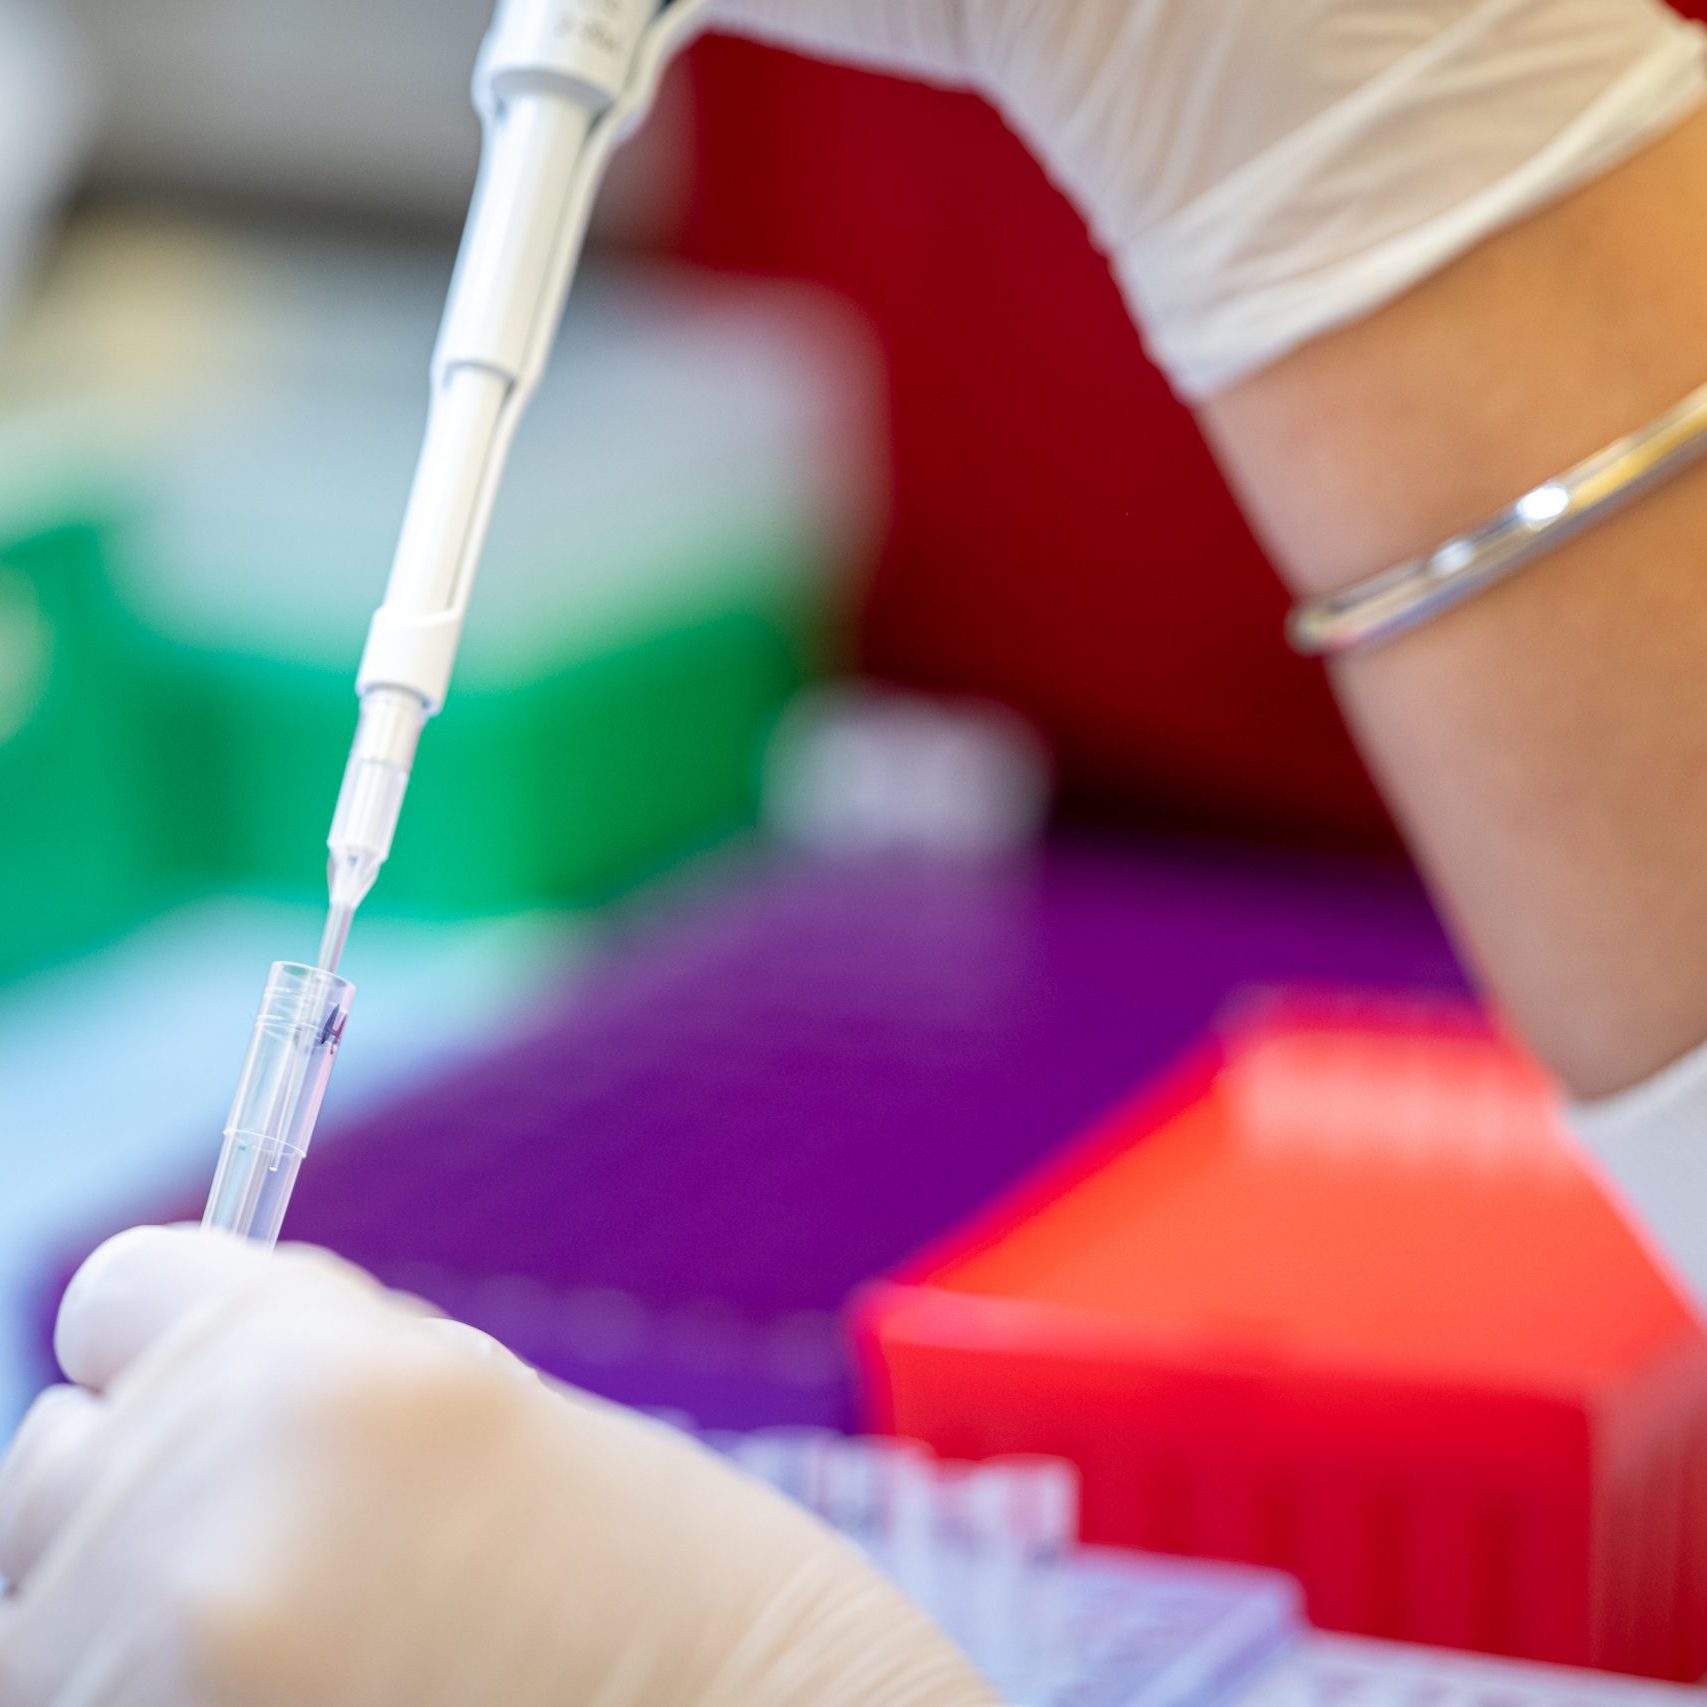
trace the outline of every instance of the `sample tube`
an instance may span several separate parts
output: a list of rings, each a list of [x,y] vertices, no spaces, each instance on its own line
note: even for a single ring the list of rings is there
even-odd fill
[[[967,1639],[1008,1700],[1051,1699],[1071,1657],[1064,1652],[1063,1601],[1066,1567],[1077,1539],[1079,1492],[1077,1469],[1065,1462],[1038,1457],[1006,1457],[980,1463],[966,1491],[966,1515],[975,1552]]]
[[[328,971],[299,964],[279,963],[273,966],[224,1135],[224,1145],[204,1218],[203,1227],[231,1232],[271,1247],[276,1242],[300,1164],[310,1142],[354,991],[352,984]]]

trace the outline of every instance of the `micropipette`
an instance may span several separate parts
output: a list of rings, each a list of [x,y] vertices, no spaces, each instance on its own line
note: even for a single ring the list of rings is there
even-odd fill
[[[238,1091],[204,1225],[273,1243],[312,1130],[352,991],[336,974],[354,917],[390,852],[422,729],[444,703],[470,591],[514,433],[541,377],[570,287],[597,189],[615,144],[645,115],[672,50],[682,41],[705,0],[501,0],[476,68],[474,93],[484,132],[480,169],[431,369],[427,426],[384,598],[372,621],[358,674],[359,718],[328,838],[329,909],[316,967],[275,966]]]
[[[481,52],[474,88],[485,135],[480,172],[433,362],[427,430],[384,600],[373,619],[358,675],[359,720],[328,840],[329,911],[318,964],[336,972],[352,920],[389,853],[422,727],[444,702],[471,586],[513,435],[543,371],[581,250],[593,198],[614,145],[645,114],[671,50],[681,41],[704,0],[503,0]]]

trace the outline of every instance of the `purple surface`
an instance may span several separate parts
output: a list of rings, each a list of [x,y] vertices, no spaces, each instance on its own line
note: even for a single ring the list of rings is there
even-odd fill
[[[1235,988],[1273,980],[1457,989],[1463,981],[1430,911],[1411,879],[1384,869],[1216,853],[1064,848],[1028,868],[995,872],[926,865],[763,866],[656,918],[512,1044],[319,1144],[303,1173],[287,1232],[332,1248],[498,1335],[544,1368],[633,1404],[679,1408],[708,1427],[851,1420],[852,1391],[833,1317],[851,1291],[966,1215],[1181,1052]]]

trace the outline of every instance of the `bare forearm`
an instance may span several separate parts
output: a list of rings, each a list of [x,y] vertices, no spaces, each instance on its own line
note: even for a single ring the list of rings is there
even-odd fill
[[[1707,471],[1683,477],[1507,584],[1387,648],[1336,667],[1336,687],[1361,745],[1449,915],[1496,995],[1573,1091],[1591,1096],[1631,1083],[1707,1037]],[[1671,405],[1707,378],[1707,326],[1699,285],[1707,270],[1707,118],[1699,119],[1611,175],[1491,242],[1369,320],[1318,341],[1205,408],[1205,423],[1289,580],[1301,592],[1333,588],[1434,544]]]

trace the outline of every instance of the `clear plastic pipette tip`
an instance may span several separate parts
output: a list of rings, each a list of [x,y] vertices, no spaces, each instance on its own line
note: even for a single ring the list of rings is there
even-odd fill
[[[346,945],[354,916],[354,906],[334,900],[329,908],[322,936],[317,963],[318,970],[336,974]]]
[[[409,690],[381,687],[366,692],[328,840],[328,879],[329,909],[319,952],[318,969],[333,974],[339,965],[356,910],[371,889],[390,851],[426,713],[424,700]]]

